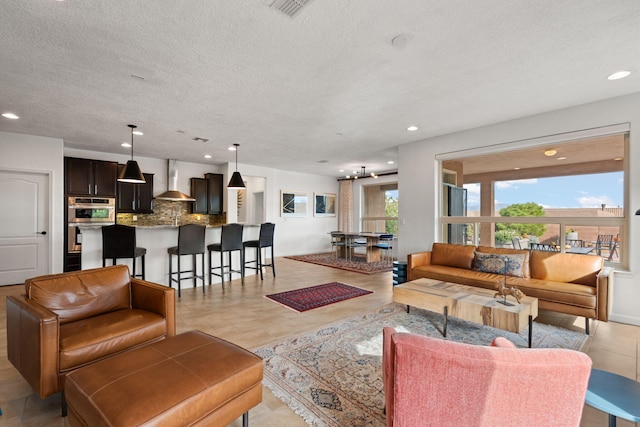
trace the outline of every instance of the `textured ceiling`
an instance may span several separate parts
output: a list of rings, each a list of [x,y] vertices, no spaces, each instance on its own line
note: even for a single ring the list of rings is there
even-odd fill
[[[106,1],[72,0],[4,0],[0,2],[0,112],[15,112],[21,120],[0,119],[0,130],[61,138],[67,147],[126,154],[120,143],[130,139],[128,123],[136,124],[145,136],[135,138],[135,155],[221,165],[235,159],[226,147],[239,142],[239,163],[336,176],[339,169],[380,172],[397,167],[386,162],[396,159],[396,146],[411,141],[640,91],[640,2],[636,0],[437,1],[433,0],[314,0],[293,19],[268,6],[274,0]],[[607,75],[625,69],[635,71],[629,78],[608,82]],[[409,37],[405,47],[394,47],[390,41],[400,33]],[[405,131],[410,124],[421,127],[417,132]],[[209,139],[207,143],[193,141],[194,136]]]

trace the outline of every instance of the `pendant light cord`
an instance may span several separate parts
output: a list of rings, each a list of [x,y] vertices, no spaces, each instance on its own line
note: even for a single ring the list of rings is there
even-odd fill
[[[133,130],[138,126],[134,125],[131,125],[131,124],[127,126],[131,128],[131,160],[133,160]]]

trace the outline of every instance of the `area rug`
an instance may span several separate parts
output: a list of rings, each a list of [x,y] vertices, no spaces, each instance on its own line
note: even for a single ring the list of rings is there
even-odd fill
[[[412,309],[410,314],[406,313],[405,306],[393,303],[369,312],[293,337],[255,349],[256,353],[264,359],[264,383],[278,397],[310,425],[326,427],[358,426],[379,427],[385,426],[383,386],[381,368],[382,356],[382,328],[390,325],[398,330],[441,338],[442,315],[418,309]],[[528,328],[518,334],[503,331],[449,317],[446,340],[482,345],[488,345],[497,336],[504,336],[520,347],[528,347]],[[581,349],[588,338],[586,334],[534,322],[533,331],[533,347]]]
[[[392,270],[392,264],[389,262],[366,262],[366,256],[363,254],[354,254],[350,260],[343,258],[336,258],[335,254],[331,253],[319,253],[321,254],[316,254],[293,256],[286,256],[285,258],[336,268],[366,274],[373,274],[390,271]]]
[[[274,294],[266,295],[266,297],[295,310],[301,312],[331,304],[341,301],[372,293],[372,291],[355,287],[338,282],[333,282],[320,285],[303,288]]]

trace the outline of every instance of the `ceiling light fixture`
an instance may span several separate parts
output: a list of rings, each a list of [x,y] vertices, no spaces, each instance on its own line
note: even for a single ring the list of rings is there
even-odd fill
[[[136,161],[133,160],[133,138],[134,130],[137,126],[131,124],[127,126],[131,128],[131,160],[127,161],[127,163],[124,169],[116,181],[123,182],[139,184],[142,183],[147,183]]]
[[[418,130],[418,127],[413,125],[408,127],[407,126],[407,131],[414,131]]]
[[[557,154],[557,150],[553,149],[548,150],[544,151],[544,155],[548,157],[551,157]]]
[[[368,175],[366,174],[366,170],[365,166],[361,166],[361,170],[359,174],[355,171],[354,170],[354,174],[353,179],[365,178],[370,177],[376,179],[379,177],[373,172],[372,172]],[[349,175],[345,178],[349,179]]]
[[[626,71],[620,71],[612,74],[607,77],[609,81],[610,80],[616,80],[624,78],[630,75],[631,73],[632,72],[628,71],[624,70]]]
[[[245,185],[243,180],[239,172],[238,171],[238,162],[237,158],[238,156],[237,147],[239,147],[239,144],[235,143],[234,145],[233,143],[234,149],[236,153],[236,169],[234,173],[233,173],[228,185],[228,189],[244,189]]]
[[[2,116],[8,119],[19,119],[19,115],[18,117],[16,114],[9,112],[5,113],[3,113]]]

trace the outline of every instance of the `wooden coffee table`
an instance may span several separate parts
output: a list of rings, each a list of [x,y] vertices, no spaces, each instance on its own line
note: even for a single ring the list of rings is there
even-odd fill
[[[519,305],[513,297],[507,297],[507,301],[515,305],[509,306],[501,304],[502,298],[494,297],[495,291],[487,289],[430,279],[423,278],[397,285],[393,289],[393,301],[407,305],[407,313],[411,306],[435,312],[443,312],[444,316],[443,336],[446,336],[448,315],[458,318],[516,333],[520,333],[525,327],[529,325],[529,347],[531,347],[533,321],[538,315],[538,299],[533,297],[524,297]]]

